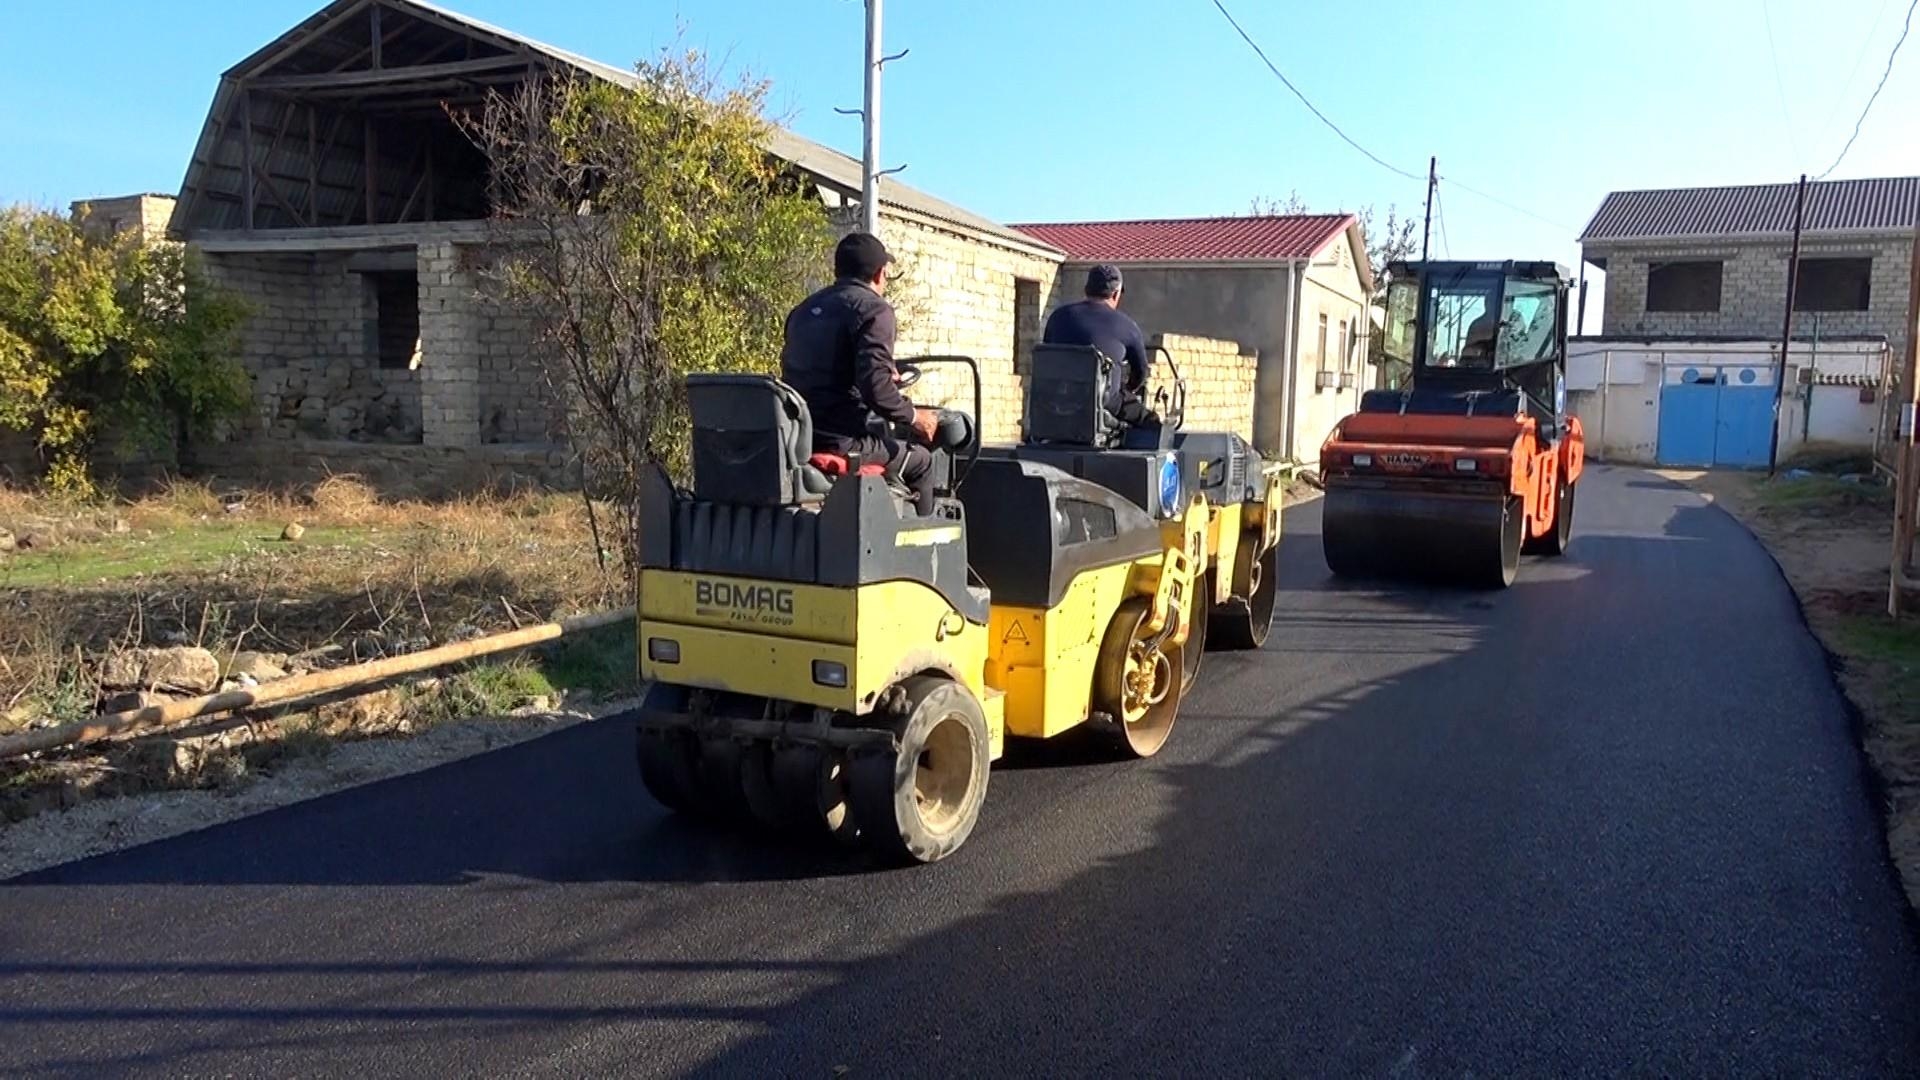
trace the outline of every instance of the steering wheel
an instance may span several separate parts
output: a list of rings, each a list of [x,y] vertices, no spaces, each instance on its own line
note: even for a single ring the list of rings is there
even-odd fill
[[[911,363],[897,363],[896,368],[897,379],[896,386],[900,389],[905,390],[916,384],[921,378],[923,373],[921,368]]]

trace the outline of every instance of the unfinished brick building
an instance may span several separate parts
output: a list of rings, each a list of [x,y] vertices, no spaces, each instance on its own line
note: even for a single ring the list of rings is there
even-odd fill
[[[217,278],[253,305],[241,356],[254,381],[257,408],[221,446],[201,449],[197,465],[253,479],[297,481],[323,470],[351,470],[395,486],[445,489],[517,477],[565,483],[568,455],[555,444],[552,402],[527,354],[529,323],[483,299],[478,274],[488,215],[487,160],[458,130],[447,112],[481,105],[487,93],[560,72],[631,84],[631,75],[414,0],[337,0],[224,74],[183,185],[170,231],[199,248]],[[1015,343],[1035,335],[1062,257],[1047,244],[890,180],[883,191],[886,237],[908,259],[916,296],[904,298],[903,351],[964,351],[977,356],[987,373],[988,436],[1012,438],[1020,409]],[[835,220],[852,222],[861,181],[859,161],[779,130],[768,148],[810,178]]]

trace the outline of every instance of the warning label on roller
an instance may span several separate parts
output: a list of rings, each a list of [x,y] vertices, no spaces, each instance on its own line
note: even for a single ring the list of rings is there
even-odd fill
[[[1025,644],[1029,643],[1029,638],[1020,620],[1017,619],[1011,622],[1003,637],[1003,645],[1013,643]]]

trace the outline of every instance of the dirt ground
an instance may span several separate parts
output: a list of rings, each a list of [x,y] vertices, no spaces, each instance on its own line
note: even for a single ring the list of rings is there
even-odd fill
[[[131,504],[71,506],[0,489],[0,532],[14,536],[14,548],[0,554],[0,603],[21,616],[0,641],[0,732],[91,714],[104,696],[89,674],[99,656],[118,647],[191,641],[230,654],[240,648],[333,650],[350,662],[373,635],[408,647],[618,600],[592,558],[592,529],[578,501],[548,496],[434,505],[384,503],[347,479],[305,493],[217,493],[189,485]],[[163,838],[520,742],[630,705],[639,688],[618,675],[634,649],[630,632],[577,648],[439,678],[261,726],[258,742],[217,753],[183,774],[165,736],[122,743],[105,753],[65,754],[0,768],[0,878]],[[117,781],[76,793],[69,776],[124,773],[126,749],[156,743],[170,766],[139,783]],[[1285,485],[1287,505],[1319,496],[1318,489],[1296,477]],[[297,541],[280,538],[288,522],[303,525]]]
[[[1698,490],[1747,525],[1773,555],[1798,596],[1812,630],[1832,657],[1840,684],[1861,715],[1863,744],[1881,786],[1887,818],[1889,847],[1911,903],[1920,911],[1920,596],[1907,595],[1908,613],[1896,620],[1887,615],[1892,533],[1892,492],[1888,487],[1826,475],[1787,476],[1772,481],[1752,473],[1672,471],[1665,474]]]

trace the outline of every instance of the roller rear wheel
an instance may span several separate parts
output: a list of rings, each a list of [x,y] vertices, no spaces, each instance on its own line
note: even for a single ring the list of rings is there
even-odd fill
[[[1486,561],[1479,575],[1483,586],[1491,588],[1507,588],[1516,579],[1526,531],[1524,503],[1518,496],[1509,496],[1503,501],[1496,550],[1488,552]]]
[[[1154,646],[1145,627],[1152,610],[1146,597],[1134,597],[1124,602],[1116,612],[1103,639],[1095,669],[1092,708],[1109,716],[1120,747],[1133,757],[1150,758],[1164,746],[1175,724],[1182,695],[1180,673],[1184,665],[1183,647],[1169,644]]]
[[[984,712],[972,693],[959,682],[918,675],[902,683],[906,696],[904,712],[893,724],[898,749],[855,753],[849,762],[849,793],[863,842],[883,858],[900,863],[934,863],[958,850],[973,831],[986,795],[989,769],[989,734]]]
[[[653,799],[669,810],[689,814],[699,814],[705,807],[699,795],[699,742],[683,728],[656,728],[642,725],[636,731],[637,764],[642,784]],[[686,688],[663,684],[655,684],[649,689],[640,711],[684,715],[688,706],[689,693]]]
[[[1255,550],[1260,538],[1256,535],[1243,536],[1240,558],[1247,564],[1246,573],[1240,577],[1249,582],[1249,593],[1244,601],[1237,598],[1214,612],[1216,625],[1210,629],[1215,647],[1230,650],[1249,650],[1261,648],[1267,638],[1276,604],[1279,557],[1279,544],[1256,555]]]
[[[1197,679],[1208,642],[1210,617],[1212,609],[1213,582],[1210,576],[1205,576],[1194,583],[1194,592],[1190,606],[1188,635],[1184,644],[1183,661],[1181,672],[1181,692],[1184,696]]]
[[[843,845],[851,845],[857,837],[857,829],[848,801],[846,766],[843,755],[816,745],[790,745],[774,750],[769,765],[769,777],[782,814],[794,830]]]
[[[1557,491],[1554,518],[1548,531],[1543,535],[1528,541],[1527,552],[1549,557],[1563,556],[1570,545],[1577,484],[1563,483]]]

